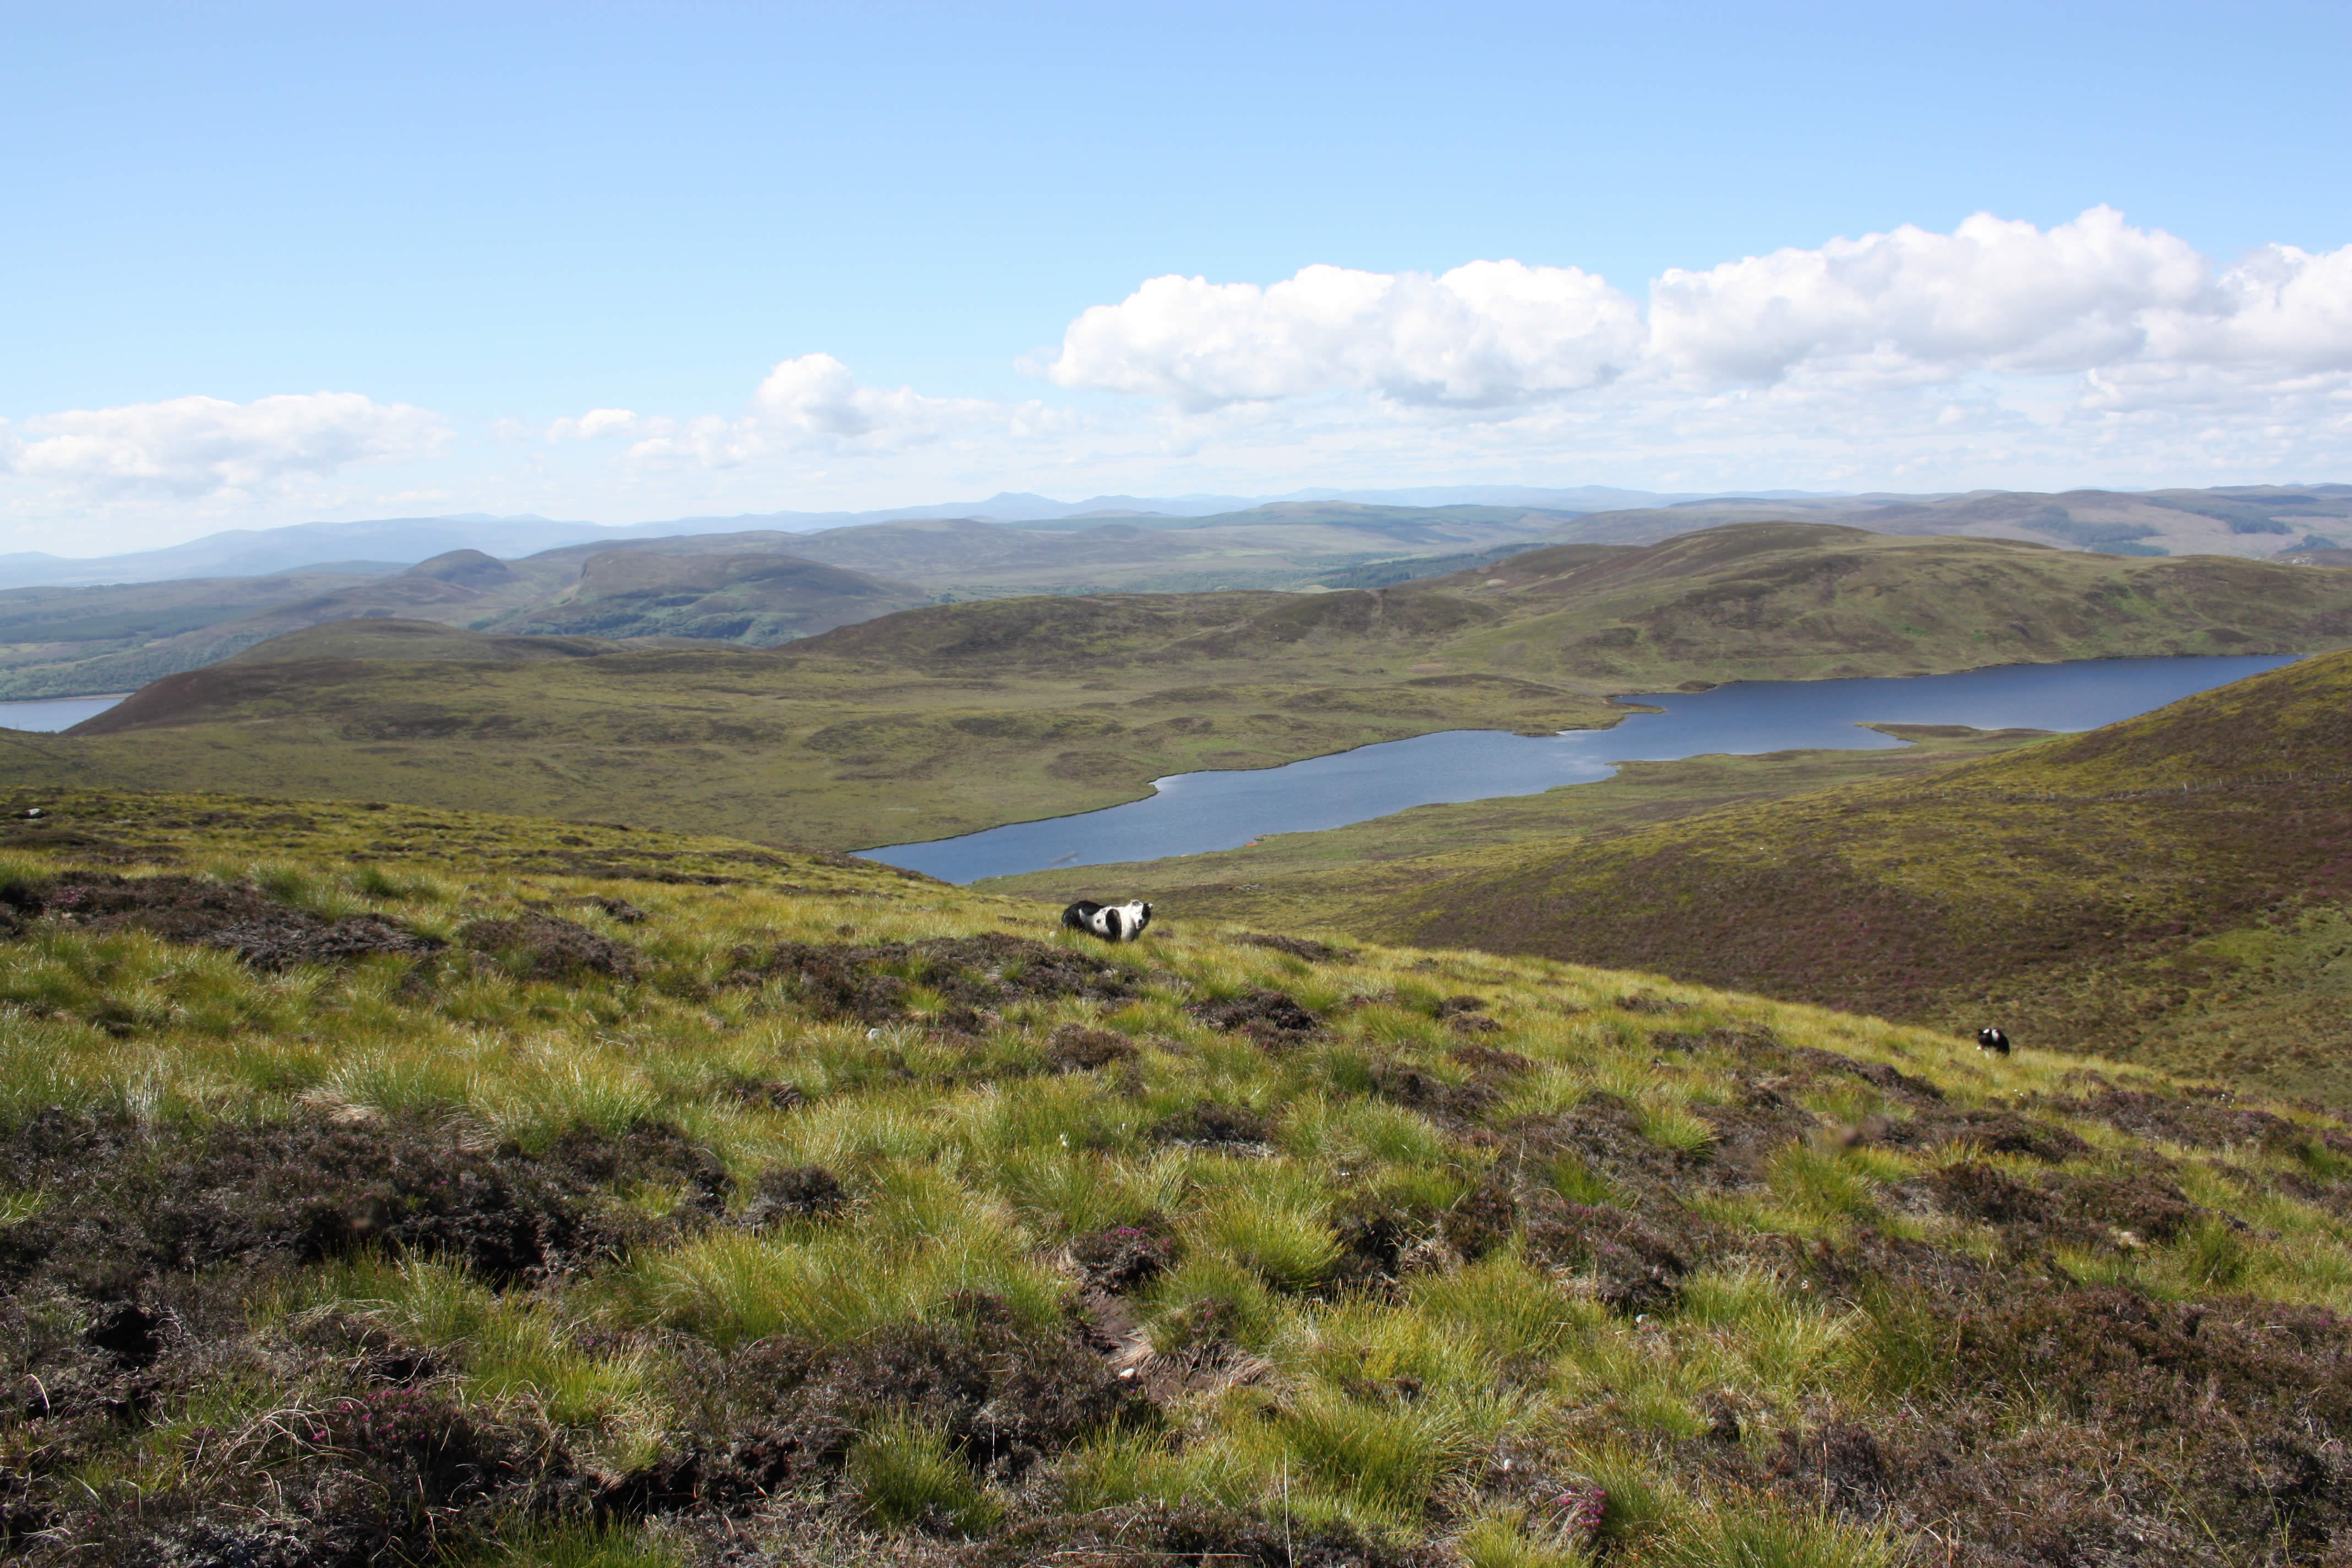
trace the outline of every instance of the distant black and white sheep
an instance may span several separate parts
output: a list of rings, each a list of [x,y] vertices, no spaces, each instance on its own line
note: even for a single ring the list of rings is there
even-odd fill
[[[1069,904],[1063,912],[1062,924],[1068,928],[1086,931],[1109,942],[1132,941],[1139,937],[1152,918],[1152,906],[1148,902],[1134,900],[1119,905],[1108,906],[1084,900]]]
[[[2000,1028],[1989,1026],[1979,1030],[1977,1039],[1979,1048],[2005,1058],[2011,1055],[2011,1046],[2010,1039]]]

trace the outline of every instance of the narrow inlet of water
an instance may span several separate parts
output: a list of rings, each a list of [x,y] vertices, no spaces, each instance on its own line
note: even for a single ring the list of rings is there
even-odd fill
[[[1874,722],[2080,731],[2112,723],[2292,661],[2283,657],[2225,656],[2010,665],[1944,676],[1733,683],[1701,693],[1664,693],[1627,698],[1665,711],[1629,716],[1612,728],[1532,738],[1489,731],[1444,731],[1259,770],[1189,773],[1156,779],[1153,796],[1094,812],[1000,826],[955,837],[881,847],[859,854],[957,883],[1029,871],[1150,859],[1237,847],[1263,836],[1333,828],[1422,805],[1527,794],[1610,777],[1617,763],[1801,749],[1886,749],[1904,743],[1858,725]]]
[[[102,696],[0,702],[0,727],[24,731],[50,732],[60,731],[108,710],[123,700],[126,693]]]

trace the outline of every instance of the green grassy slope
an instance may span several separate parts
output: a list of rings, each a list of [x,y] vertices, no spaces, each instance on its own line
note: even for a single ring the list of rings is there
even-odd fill
[[[2352,535],[2352,485],[2240,487],[2130,493],[2084,489],[2062,493],[1981,492],[1940,498],[1813,497],[1795,501],[1727,499],[1677,506],[1589,514],[1560,529],[1563,537],[1592,542],[1646,543],[1685,531],[1731,522],[1788,518],[1841,523],[1885,532],[2019,539],[2066,548],[2141,556],[2221,554],[2261,560]]]
[[[1885,538],[1841,529],[1760,525],[1720,530],[1637,551],[1575,545],[1515,556],[1469,574],[1385,589],[1310,594],[1099,595],[1000,599],[902,611],[770,650],[661,650],[605,643],[595,657],[517,662],[502,642],[449,630],[412,636],[391,622],[347,622],[306,632],[164,684],[74,735],[0,745],[0,780],[74,779],[143,787],[253,789],[627,820],[848,847],[940,836],[1134,799],[1160,774],[1202,768],[1254,767],[1446,728],[1553,729],[1612,721],[1607,694],[1740,678],[1919,673],[2010,660],[2169,653],[2308,650],[2352,639],[2352,574],[2220,560],[2128,561],[1993,542]],[[420,660],[421,635],[444,657]]]
[[[27,605],[15,625],[0,620],[0,638],[72,636],[75,642],[21,642],[0,658],[0,696],[26,698],[132,689],[166,676],[205,668],[289,632],[354,618],[394,616],[532,635],[709,638],[763,646],[930,600],[924,590],[777,554],[772,545],[790,535],[752,535],[726,553],[698,537],[644,542],[667,549],[617,552],[567,548],[507,563],[476,551],[454,551],[399,573],[370,577],[320,575],[92,588],[24,590],[0,596],[0,615],[12,596]]]
[[[782,554],[684,554],[630,552],[592,555],[583,564],[578,581],[551,599],[479,624],[484,629],[501,633],[609,637],[676,637],[769,646],[930,601],[930,595],[919,588]]]
[[[1726,526],[1637,550],[1580,544],[1514,555],[1475,572],[1410,587],[1501,613],[1447,645],[1446,654],[1538,673],[1557,669],[1619,675],[1641,686],[1701,668],[1711,680],[1901,673],[2070,658],[2242,651],[2304,651],[2352,639],[2352,579],[2336,572],[2209,556],[2161,561],[2090,555],[2003,541],[1889,537],[1832,525],[1759,523]]]
[[[1372,562],[1455,553],[1525,544],[1569,523],[1566,514],[1499,507],[1414,508],[1317,502],[1284,503],[1202,518],[1110,517],[1029,525],[994,525],[962,520],[857,525],[799,537],[793,549],[810,559],[918,583],[933,589],[994,595],[1050,591],[1196,592],[1224,588],[1288,589],[1306,586],[1324,574]]]
[[[1717,813],[1597,841],[1474,850],[1418,867],[1420,885],[1352,906],[1349,923],[1397,936],[1612,963],[1953,1026],[1988,1018],[2040,1045],[2114,1054],[2341,1100],[2352,1095],[2352,654],[2305,661],[2082,736],[2057,739],[1919,780],[1870,784]]]
[[[277,605],[296,603],[364,584],[368,579],[337,573],[301,573],[256,578],[199,579],[97,588],[27,588],[0,591],[0,699],[16,700],[124,690],[228,655],[284,627],[276,627],[234,646],[218,647],[212,629]]]
[[[1995,1061],[1945,1034],[1534,958],[1276,941],[1176,921],[1116,949],[1058,931],[1034,908],[830,857],[717,839],[404,808],[88,791],[0,798],[0,1551],[39,1563],[269,1563],[1349,1565],[1352,1568],[1927,1564],[2325,1563],[2352,1546],[2352,1130],[2321,1114],[2191,1091],[2155,1074],[2033,1052]]]
[[[75,734],[0,739],[0,779],[269,789],[698,828],[850,847],[1108,804],[1141,792],[1157,773],[1205,767],[1259,765],[1465,722],[1506,728],[1559,727],[1605,720],[1602,701],[1543,683],[1370,678],[1316,659],[1268,660],[1204,686],[1200,669],[1140,661],[1073,679],[1057,668],[1003,668],[984,679],[954,664],[935,673],[852,659],[711,647],[656,648],[589,639],[493,637],[416,623],[362,620],[313,629],[149,689]],[[1181,600],[1138,601],[1164,615]]]

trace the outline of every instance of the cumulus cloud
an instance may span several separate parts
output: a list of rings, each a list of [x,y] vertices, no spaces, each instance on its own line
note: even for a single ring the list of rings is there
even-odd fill
[[[407,405],[381,405],[360,394],[323,393],[267,396],[244,405],[201,395],[104,409],[69,411],[33,417],[0,447],[0,463],[12,474],[99,500],[134,495],[187,501],[226,491],[257,492],[302,478],[323,478],[352,464],[425,457],[441,447],[448,433],[439,416]]]
[[[1945,374],[1979,366],[2030,373],[2080,371],[2136,357],[2147,350],[2150,312],[2208,310],[2221,301],[2206,258],[2174,236],[2131,228],[2115,210],[2100,207],[2049,230],[1979,214],[1946,236],[1910,226],[1810,249],[1786,249],[1696,272],[1671,269],[1652,286],[1648,351],[1652,361],[1725,383],[1769,383],[1809,363],[1865,363],[1880,372],[1915,368]]]
[[[1507,260],[1473,262],[1438,276],[1374,273],[1316,265],[1267,288],[1171,276],[1150,280],[1120,304],[1092,307],[1073,322],[1048,373],[1061,385],[1165,395],[1193,411],[1345,387],[1403,405],[1487,407],[1543,398],[1605,383],[1641,348],[1641,323],[1634,303],[1598,277],[1573,268],[1531,267]]]
[[[1948,382],[1976,374],[2097,376],[2105,396],[2141,369],[2193,365],[2298,374],[2352,373],[2352,247],[2322,255],[2275,246],[2222,268],[2175,236],[2133,226],[2116,210],[2101,206],[2052,228],[1978,214],[1947,235],[1912,226],[1659,276],[1651,285],[1646,312],[1598,277],[1572,268],[1480,261],[1433,277],[1312,267],[1267,288],[1171,276],[1149,280],[1121,303],[1092,307],[1072,322],[1047,374],[1064,386],[1161,396],[1190,411],[1352,390],[1393,405],[1515,411],[1580,395],[1590,401],[1792,384],[1864,390]]]

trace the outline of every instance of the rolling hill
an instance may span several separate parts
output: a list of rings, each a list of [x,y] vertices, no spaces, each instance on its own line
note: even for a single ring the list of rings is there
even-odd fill
[[[1874,1568],[2333,1563],[2352,1548],[2352,1125],[2328,1114],[2032,1048],[1999,1060],[1945,1033],[1539,958],[1381,946],[1167,922],[1117,948],[1057,930],[1050,912],[820,853],[660,831],[380,805],[76,789],[0,795],[0,1553],[32,1563],[684,1568],[691,1563],[1151,1568]],[[2076,760],[2139,778],[2130,744]]]
[[[394,616],[530,635],[689,637],[767,645],[930,600],[933,595],[907,584],[810,563],[777,552],[787,534],[754,534],[653,540],[623,551],[602,545],[564,547],[509,563],[471,549],[448,552],[401,571],[0,593],[0,697],[17,700],[121,690],[214,663],[285,633],[339,620]]]
[[[80,779],[154,788],[175,784],[644,821],[845,849],[929,837],[1134,799],[1163,773],[1259,766],[1449,728],[1554,730],[1613,722],[1611,693],[1755,678],[1929,672],[2021,660],[2211,652],[2301,652],[2352,642],[2352,573],[2221,559],[2132,560],[2002,542],[1892,537],[1827,526],[1741,525],[1643,548],[1570,546],[1512,557],[1473,573],[1387,588],[1322,593],[1068,595],[982,600],[895,612],[768,649],[578,640],[593,656],[518,659],[517,639],[374,618],[322,625],[163,683],[72,733],[0,746],[0,780]]]
[[[1273,502],[1236,511],[1088,513],[1015,525],[969,517],[920,515],[800,532],[747,527],[693,533],[682,522],[602,531],[504,563],[510,577],[432,578],[365,563],[268,579],[0,592],[0,697],[18,699],[110,691],[216,660],[272,635],[341,616],[390,613],[520,634],[708,637],[763,646],[911,605],[973,597],[1108,592],[1307,591],[1388,587],[1454,574],[1475,595],[1481,568],[1568,542],[1639,547],[1732,522],[1805,519],[1892,534],[1974,536],[2124,554],[2206,553],[2332,565],[2335,537],[2315,531],[2352,518],[2352,489],[2319,486],[2288,489],[1905,498],[1764,498],[1597,514],[1506,504],[1402,505],[1333,500]],[[397,542],[445,541],[474,524],[465,520],[408,520],[408,523],[324,525],[310,545],[398,551]],[[259,560],[242,535],[179,548],[188,563]],[[575,539],[585,526],[521,521],[491,531],[499,539]],[[1995,629],[2013,619],[2005,604],[1963,599]],[[866,583],[774,563],[779,556],[864,575]],[[457,549],[435,559],[488,559],[481,552]],[[1749,583],[1736,591],[1760,597],[1770,585]]]
[[[1829,496],[1786,499],[1716,498],[1669,506],[1595,511],[1562,531],[1563,536],[1591,542],[1648,542],[1691,529],[1735,522],[1790,520],[1834,522],[1883,532],[2012,539],[2101,552],[2143,556],[2225,554],[2254,559],[2352,544],[2352,485],[2324,484],[2149,491],[1981,492],[1943,497]]]

